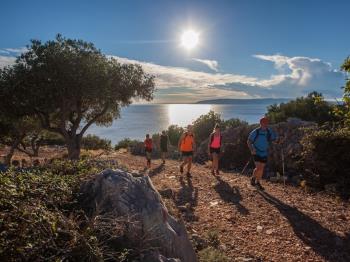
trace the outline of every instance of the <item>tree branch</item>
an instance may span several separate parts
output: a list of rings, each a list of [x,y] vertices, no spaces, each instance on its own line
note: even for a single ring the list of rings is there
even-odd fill
[[[90,126],[95,122],[102,116],[107,112],[109,106],[107,105],[109,104],[107,104],[100,113],[96,114],[95,117],[92,118],[82,129],[79,135],[81,138],[83,135]]]

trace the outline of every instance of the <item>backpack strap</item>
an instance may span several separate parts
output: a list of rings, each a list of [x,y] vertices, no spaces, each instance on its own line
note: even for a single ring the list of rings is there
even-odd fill
[[[269,128],[265,129],[267,130],[267,134],[266,137],[268,142],[271,142],[271,132]],[[259,128],[257,129],[256,130],[256,134],[253,140],[253,143],[254,145],[260,133],[260,128]]]

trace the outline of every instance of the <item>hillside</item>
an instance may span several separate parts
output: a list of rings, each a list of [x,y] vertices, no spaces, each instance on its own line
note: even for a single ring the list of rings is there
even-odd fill
[[[191,178],[179,175],[177,161],[169,160],[163,167],[157,159],[153,164],[153,169],[149,174],[156,188],[161,192],[172,192],[172,196],[162,194],[170,213],[180,216],[184,219],[188,231],[200,248],[203,239],[219,239],[218,248],[229,257],[231,261],[350,261],[350,209],[348,204],[334,198],[321,193],[314,194],[305,192],[300,188],[265,182],[266,191],[262,193],[252,188],[247,177],[231,173],[224,173],[219,177],[213,177],[206,167],[198,165],[194,166]],[[118,152],[108,156],[106,155],[100,157],[117,159],[119,164],[133,171],[144,172],[144,158]]]
[[[215,99],[198,101],[196,104],[253,104],[251,103],[258,104],[273,104],[277,103],[277,104],[290,101],[290,99],[286,98],[262,98],[260,99]]]

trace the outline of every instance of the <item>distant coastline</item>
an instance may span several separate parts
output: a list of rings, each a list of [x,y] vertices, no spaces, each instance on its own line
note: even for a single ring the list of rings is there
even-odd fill
[[[289,98],[258,98],[256,99],[220,99],[204,100],[196,102],[195,104],[249,104],[253,103],[262,104],[273,104],[277,103],[277,104],[290,101],[291,100],[293,99]]]

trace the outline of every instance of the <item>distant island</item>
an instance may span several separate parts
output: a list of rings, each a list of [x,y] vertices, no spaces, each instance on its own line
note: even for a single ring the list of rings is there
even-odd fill
[[[196,102],[195,104],[250,104],[254,103],[265,104],[273,104],[277,103],[277,104],[290,101],[292,99],[288,98],[259,98],[255,99],[220,99],[204,100]]]

